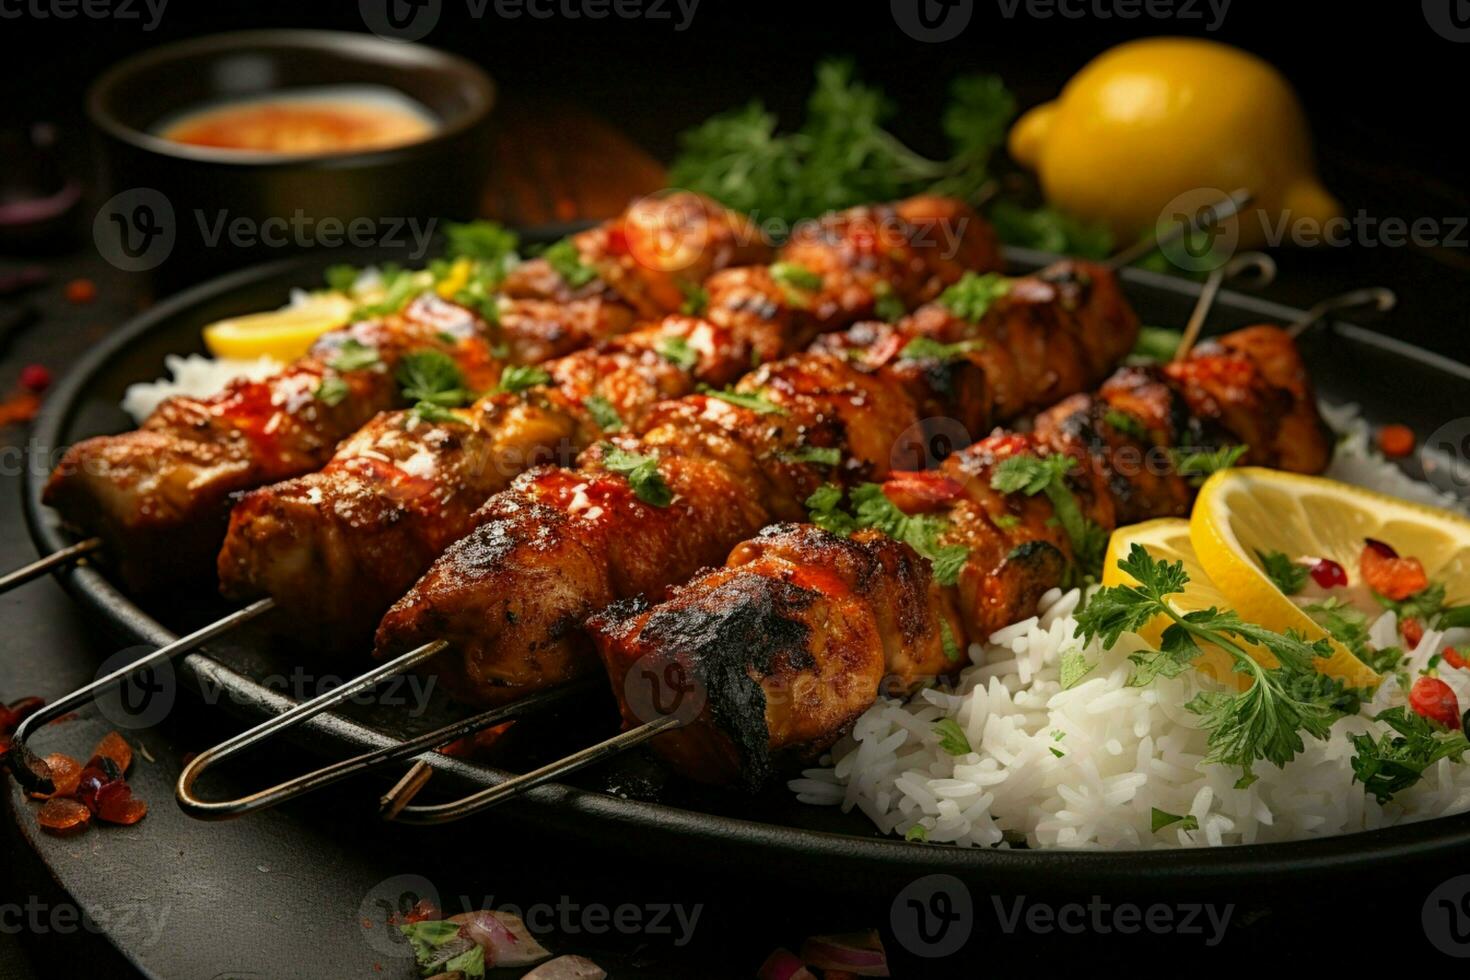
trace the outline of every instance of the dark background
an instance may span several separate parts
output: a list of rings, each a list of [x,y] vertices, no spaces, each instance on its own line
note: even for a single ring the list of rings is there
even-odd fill
[[[953,43],[919,44],[897,29],[886,1],[765,3],[701,0],[690,29],[678,34],[670,21],[472,20],[460,0],[445,0],[442,22],[426,41],[484,64],[518,112],[572,103],[609,122],[661,160],[672,156],[678,131],[757,94],[789,122],[798,122],[815,61],[828,54],[852,55],[866,79],[882,86],[901,108],[893,127],[920,150],[941,151],[936,121],[947,81],[956,74],[979,70],[1002,74],[1024,107],[1055,95],[1062,82],[1089,58],[1120,40],[1151,33],[1199,34],[1244,47],[1272,61],[1296,84],[1313,123],[1323,177],[1351,214],[1448,219],[1470,214],[1462,129],[1470,46],[1449,42],[1430,29],[1418,2],[1368,5],[1234,0],[1221,30],[1207,34],[1199,21],[1004,18],[996,1],[978,2],[969,28]],[[180,895],[179,903],[218,905],[220,934],[238,944],[238,921],[248,920],[258,939],[241,950],[239,976],[291,975],[242,968],[294,945],[332,943],[310,923],[285,919],[260,903],[256,879],[293,876],[292,894],[356,900],[386,867],[450,882],[469,864],[475,887],[524,903],[569,893],[582,901],[679,900],[713,903],[698,951],[654,951],[672,976],[746,975],[775,942],[796,943],[809,932],[853,928],[882,920],[883,907],[826,892],[821,881],[788,881],[778,868],[752,868],[748,880],[734,883],[684,868],[563,850],[557,842],[523,837],[491,821],[435,837],[382,830],[370,814],[372,787],[343,791],[331,805],[292,806],[263,820],[220,827],[192,824],[168,804],[167,780],[156,771],[144,796],[159,803],[138,834],[140,864],[121,869],[99,832],[51,853],[97,863],[89,894],[143,893],[160,867],[210,866],[240,887]],[[89,79],[120,57],[186,36],[249,27],[363,27],[356,2],[169,0],[158,30],[144,33],[138,21],[0,18],[0,131],[45,120],[59,125],[66,159],[82,175],[90,165],[80,102]],[[1299,898],[1300,927],[1278,911],[1271,929],[1242,928],[1225,951],[1177,941],[1158,965],[1232,956],[1309,969],[1368,945],[1405,950],[1406,964],[1434,955],[1416,926],[1419,903],[1447,870],[1433,868]],[[1382,283],[1399,291],[1401,309],[1379,327],[1462,360],[1470,360],[1463,300],[1470,273],[1465,250],[1377,247],[1283,253],[1281,280],[1269,294],[1301,305],[1348,286]],[[96,641],[52,582],[0,599],[7,635],[1,697],[55,693],[92,674]],[[56,265],[58,280],[39,301],[44,316],[0,363],[0,389],[10,390],[22,363],[62,346],[45,341],[47,331],[96,336],[129,310],[132,297],[106,294],[94,308],[71,309],[55,294],[68,276],[110,272],[88,247],[55,256],[0,255],[0,266],[35,257]],[[0,975],[124,976],[120,962],[95,937],[0,935]],[[0,846],[0,882],[55,905],[67,898],[8,819]],[[235,726],[185,711],[146,741],[163,758],[207,743]],[[1011,947],[1005,958],[1040,965],[1062,958],[1137,955],[1153,947],[1036,940]],[[28,552],[12,479],[0,486],[5,564]],[[208,934],[165,939],[184,963],[191,945],[214,942]],[[1465,402],[1463,391],[1445,391],[1446,411]],[[932,964],[906,976],[947,975]],[[17,0],[0,0],[0,11],[25,10]]]

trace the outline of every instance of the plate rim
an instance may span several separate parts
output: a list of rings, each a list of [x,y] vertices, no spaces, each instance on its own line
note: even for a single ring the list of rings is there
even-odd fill
[[[1192,884],[1236,882],[1275,872],[1351,872],[1444,850],[1470,847],[1470,812],[1325,838],[1208,848],[1103,850],[962,848],[938,844],[922,845],[883,835],[862,836],[808,829],[702,812],[553,783],[538,787],[501,812],[515,821],[607,843],[607,830],[640,830],[708,859],[710,842],[733,839],[801,867],[831,870],[833,860],[911,878],[926,874],[982,875],[992,883],[1027,880],[1043,871],[1053,883],[1141,882],[1187,876]],[[306,273],[340,258],[309,255],[268,262],[213,278],[158,302],[111,332],[65,371],[35,419],[30,433],[35,445],[57,446],[90,381],[121,351],[189,308],[242,288]],[[72,599],[115,631],[140,644],[163,645],[177,636],[137,606],[95,568],[80,564],[55,573]],[[192,652],[175,666],[194,689],[219,686],[234,695],[219,702],[256,721],[295,702],[200,652]],[[1469,382],[1470,366],[1401,340],[1355,324],[1333,320],[1330,328],[1359,344],[1384,351]],[[24,516],[33,542],[43,555],[70,542],[54,513],[39,501],[47,474],[32,464],[22,482]],[[301,725],[300,734],[331,738],[335,747],[357,752],[397,743],[394,738],[329,712]],[[461,785],[489,786],[509,777],[506,771],[436,754],[434,768]],[[1295,307],[1229,290],[1220,290],[1220,303],[1276,322],[1290,322],[1304,313]],[[1199,282],[1131,267],[1121,271],[1124,281],[1187,298],[1199,294]],[[1062,257],[1030,249],[1005,248],[1007,266],[1041,266]],[[567,231],[567,227],[526,229],[525,240],[554,239]]]

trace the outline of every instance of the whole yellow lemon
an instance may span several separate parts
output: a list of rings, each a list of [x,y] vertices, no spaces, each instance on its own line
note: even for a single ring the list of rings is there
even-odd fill
[[[1152,231],[1164,208],[1181,195],[1207,188],[1228,192],[1245,187],[1253,193],[1253,209],[1241,217],[1240,244],[1251,248],[1271,239],[1266,230],[1283,228],[1282,221],[1323,223],[1341,214],[1341,207],[1315,176],[1310,135],[1300,103],[1284,77],[1267,62],[1233,47],[1205,40],[1158,38],[1125,43],[1096,57],[1067,83],[1058,99],[1025,112],[1009,132],[1009,150],[1018,162],[1036,171],[1049,203],[1077,217],[1105,223],[1122,242]]]

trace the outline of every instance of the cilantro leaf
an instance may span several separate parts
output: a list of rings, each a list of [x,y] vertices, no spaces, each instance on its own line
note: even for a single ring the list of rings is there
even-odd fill
[[[1074,570],[1079,578],[1086,580],[1100,578],[1103,553],[1106,546],[1107,536],[1101,527],[1084,515],[1076,499],[1064,480],[1077,462],[1071,457],[1059,453],[1040,457],[1019,455],[1002,460],[992,473],[991,487],[1003,493],[1020,493],[1029,496],[1044,492],[1052,506],[1053,512],[1072,546]]]
[[[436,402],[424,400],[418,402],[409,410],[413,419],[424,422],[442,424],[465,424],[465,419],[447,407]]]
[[[330,406],[335,406],[341,403],[350,392],[350,388],[340,376],[331,375],[323,378],[314,392],[314,397]]]
[[[666,508],[673,501],[673,493],[658,470],[658,458],[652,455],[641,455],[624,450],[609,443],[603,443],[602,465],[610,472],[625,476],[635,496],[644,502],[659,508]]]
[[[477,220],[465,223],[446,222],[447,254],[450,258],[467,258],[492,267],[503,267],[509,260],[513,260],[520,241],[516,233],[495,222],[484,220]]]
[[[1256,553],[1267,576],[1280,591],[1287,595],[1296,595],[1304,587],[1309,571],[1307,567],[1294,562],[1282,552],[1257,550]]]
[[[745,393],[737,392],[730,389],[714,389],[707,385],[701,385],[698,390],[707,396],[747,409],[761,415],[786,415],[786,409],[771,401],[762,392]]]
[[[976,339],[946,344],[927,337],[917,337],[908,342],[900,352],[900,358],[908,360],[935,360],[946,363],[962,360],[967,353],[985,348],[984,341]]]
[[[1151,815],[1151,826],[1154,833],[1177,824],[1177,829],[1188,831],[1199,830],[1198,819],[1192,815],[1178,815],[1169,813],[1154,806]]]
[[[966,734],[957,721],[951,718],[944,718],[933,725],[933,733],[939,738],[940,748],[948,754],[957,756],[972,753],[973,749]]]
[[[599,277],[597,271],[584,263],[574,241],[569,238],[564,238],[545,249],[542,256],[565,282],[574,289],[587,285]]]
[[[808,291],[813,291],[822,287],[822,277],[796,263],[783,261],[772,264],[769,268],[770,275],[778,283],[787,287]]]
[[[680,307],[680,313],[691,316],[703,316],[707,310],[710,298],[707,290],[701,284],[680,281],[679,287],[684,297]]]
[[[931,563],[935,582],[941,585],[953,585],[968,559],[968,549],[961,545],[941,545],[938,540],[950,526],[946,518],[931,514],[907,515],[888,498],[879,484],[867,483],[854,488],[850,495],[852,513],[842,510],[842,490],[834,484],[823,485],[806,500],[810,521],[830,531],[846,536],[860,529],[873,529],[908,545]]]
[[[1351,761],[1355,781],[1362,782],[1366,791],[1372,793],[1380,804],[1389,801],[1398,793],[1417,783],[1426,769],[1445,757],[1459,763],[1470,746],[1463,731],[1445,731],[1434,726],[1425,718],[1402,706],[1388,709],[1375,717],[1391,730],[1376,738],[1372,733],[1351,736],[1355,753]]]
[[[349,264],[335,264],[328,267],[324,272],[324,279],[328,287],[334,291],[346,294],[351,293],[361,273],[360,269]]]
[[[1173,359],[1183,339],[1182,333],[1176,330],[1147,326],[1139,327],[1138,337],[1131,356],[1140,361],[1164,363]]]
[[[1197,486],[1203,483],[1204,479],[1218,471],[1232,467],[1245,455],[1250,447],[1243,445],[1220,447],[1215,450],[1174,448],[1169,451],[1178,475],[1189,479],[1192,484]]]
[[[1105,225],[1083,223],[1053,208],[1045,207],[1029,210],[1009,201],[999,201],[990,210],[988,216],[1002,241],[1008,244],[1081,258],[1100,259],[1107,257],[1114,249],[1114,237]]]
[[[349,337],[342,343],[333,359],[329,363],[329,367],[340,373],[361,370],[376,366],[381,362],[377,348],[363,344],[354,338]]]
[[[690,371],[699,363],[699,355],[684,336],[671,335],[660,337],[655,344],[655,351],[664,359],[685,371]]]
[[[958,282],[946,288],[939,298],[939,302],[950,309],[954,314],[972,323],[978,323],[995,301],[1010,291],[1013,280],[995,272],[981,274],[966,272]]]
[[[835,447],[804,446],[783,455],[783,458],[791,462],[800,463],[809,463],[827,466],[836,466],[840,464],[842,459],[841,450]]]
[[[1109,408],[1104,416],[1104,421],[1115,430],[1132,438],[1142,440],[1147,438],[1148,433],[1142,422],[1133,416],[1121,410]]]
[[[436,350],[414,351],[404,356],[395,375],[405,398],[411,401],[426,402],[448,407],[461,405],[470,400],[470,394],[463,386],[463,377],[456,362],[444,352]]]
[[[847,536],[859,528],[856,520],[848,513],[842,509],[844,494],[842,488],[834,484],[825,484],[810,495],[804,502],[811,523],[837,534]]]
[[[874,288],[875,301],[874,306],[874,314],[886,322],[893,323],[903,318],[907,312],[903,301],[889,283],[881,280]]]
[[[583,404],[594,421],[603,432],[615,432],[623,429],[623,422],[616,409],[606,398],[598,395],[591,395],[584,399]]]
[[[548,384],[551,380],[550,374],[542,368],[532,365],[509,365],[504,368],[496,391],[507,393],[519,393],[536,386]]]

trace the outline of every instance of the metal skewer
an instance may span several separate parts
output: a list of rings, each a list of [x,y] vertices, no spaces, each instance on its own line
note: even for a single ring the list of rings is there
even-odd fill
[[[1355,310],[1365,310],[1378,313],[1390,312],[1397,304],[1396,294],[1386,287],[1367,287],[1340,294],[1317,303],[1286,328],[1289,336],[1295,338],[1314,326],[1327,322],[1332,315]]]
[[[1112,270],[1118,270],[1131,265],[1190,233],[1207,228],[1236,216],[1249,204],[1253,197],[1252,192],[1246,188],[1238,188],[1218,203],[1197,213],[1190,222],[1180,221],[1164,233],[1146,236],[1109,258],[1104,264]]]
[[[1212,271],[1204,284],[1172,360],[1179,361],[1185,359],[1199,337],[1217,298],[1220,288],[1228,281],[1233,281],[1243,276],[1249,276],[1249,285],[1257,288],[1267,286],[1274,280],[1277,270],[1276,263],[1266,254],[1259,252],[1247,252],[1235,257],[1228,262]]]
[[[0,595],[33,580],[52,570],[75,562],[101,548],[103,544],[102,538],[93,537],[56,551],[20,568],[6,574],[0,578]]]
[[[11,766],[18,779],[29,791],[50,792],[49,779],[28,764],[33,755],[25,743],[39,727],[92,702],[102,693],[122,684],[132,676],[160,665],[196,648],[214,638],[265,613],[274,607],[275,602],[267,597],[252,603],[166,645],[140,659],[103,676],[32,713],[22,722],[13,735],[13,755],[24,764]]]

